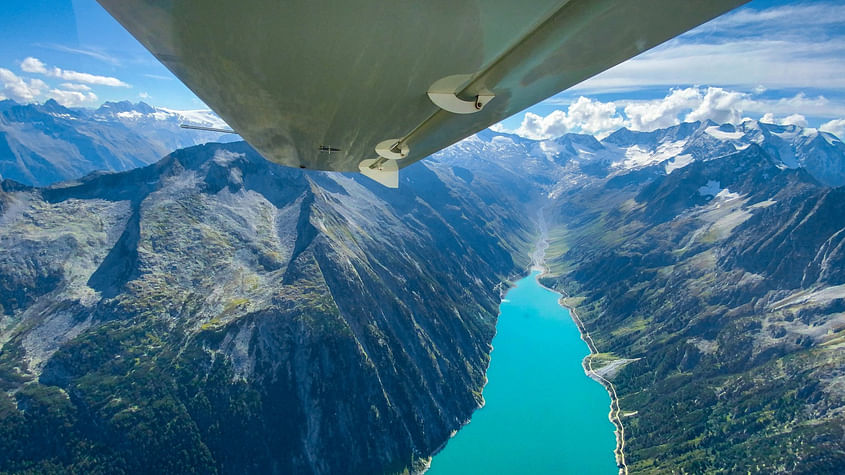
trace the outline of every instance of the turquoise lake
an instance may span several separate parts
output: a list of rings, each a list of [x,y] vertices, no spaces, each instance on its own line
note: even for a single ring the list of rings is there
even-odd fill
[[[428,475],[474,474],[618,474],[613,452],[616,444],[613,425],[608,418],[610,397],[602,386],[585,375],[580,362],[589,352],[567,310],[558,304],[559,295],[541,286],[536,279],[538,272],[534,271],[508,292],[501,305],[490,366],[487,373],[488,383],[483,391],[485,406],[473,414],[471,422],[460,430],[433,459]]]

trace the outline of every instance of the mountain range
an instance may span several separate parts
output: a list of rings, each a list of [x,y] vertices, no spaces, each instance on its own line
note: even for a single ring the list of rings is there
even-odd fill
[[[845,219],[842,208],[845,150],[837,137],[810,129],[749,121],[738,125],[695,122],[645,133],[622,129],[602,140],[576,133],[543,142],[486,130],[400,172],[400,189],[389,190],[361,176],[294,170],[266,162],[244,143],[210,144],[178,150],[152,165],[117,173],[97,173],[43,188],[5,180],[0,191],[0,381],[0,470],[11,472],[55,471],[281,473],[394,473],[423,471],[427,460],[480,406],[500,295],[512,277],[526,272],[542,218],[548,226],[545,284],[563,292],[596,343],[593,365],[616,386],[626,434],[626,460],[633,472],[763,471],[817,473],[845,468],[843,440],[845,313]],[[113,108],[127,120],[146,112]]]
[[[216,115],[207,110],[179,111],[152,107],[142,102],[135,104],[128,102],[107,102],[97,109],[79,108],[66,108],[52,99],[42,104],[19,104],[11,100],[0,101],[0,177],[30,185],[43,186],[60,181],[78,178],[93,171],[120,171],[135,168],[155,162],[175,149],[213,141],[234,141],[235,135],[179,128],[180,124],[187,124],[218,128],[226,126]]]
[[[600,353],[591,357],[595,368],[614,383],[625,430],[628,469],[637,473],[695,473],[760,471],[768,473],[836,473],[845,467],[843,439],[845,308],[845,189],[827,185],[842,183],[842,143],[832,135],[794,127],[747,122],[741,125],[686,124],[649,133],[616,132],[592,148],[573,146],[578,152],[555,155],[568,171],[554,187],[547,217],[550,222],[549,272],[542,281],[569,296],[564,303],[575,308]]]

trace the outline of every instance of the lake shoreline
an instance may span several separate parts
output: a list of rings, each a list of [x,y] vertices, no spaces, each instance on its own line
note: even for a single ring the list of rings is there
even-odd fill
[[[608,393],[611,400],[608,418],[616,428],[615,432],[617,444],[614,452],[619,470],[619,475],[628,475],[628,468],[625,459],[624,448],[625,444],[624,433],[624,426],[621,419],[621,410],[618,397],[614,386],[612,382],[600,375],[592,368],[592,357],[599,353],[593,342],[592,338],[578,315],[574,307],[570,307],[564,303],[565,296],[561,292],[561,297],[558,302],[562,307],[567,309],[581,334],[581,338],[588,346],[590,353],[582,362],[582,366],[586,375],[602,385]],[[556,292],[554,289],[548,289]]]
[[[511,323],[504,328],[500,328],[500,321],[505,311],[503,308],[504,302],[510,302],[510,300],[505,300],[508,292],[513,290],[517,287],[522,287],[521,283],[525,284],[527,289],[537,289],[535,290],[526,290],[522,292],[536,292],[534,294],[524,294],[533,296],[531,302],[545,301],[545,308],[543,315],[559,315],[555,319],[560,322],[566,321],[565,327],[558,328],[569,328],[566,338],[571,338],[573,342],[577,338],[586,343],[588,348],[588,355],[584,356],[583,350],[576,352],[580,354],[575,358],[566,358],[570,363],[570,370],[561,374],[569,374],[571,378],[577,376],[577,380],[586,381],[581,379],[585,375],[594,381],[599,382],[605,390],[605,393],[609,395],[611,410],[616,406],[618,410],[618,401],[615,402],[612,386],[607,386],[597,378],[602,376],[595,374],[586,363],[596,352],[595,346],[589,339],[589,334],[585,332],[582,323],[578,317],[573,315],[572,310],[565,305],[561,305],[563,297],[561,293],[542,284],[539,278],[548,274],[548,270],[545,265],[545,253],[549,245],[545,224],[542,220],[542,209],[539,215],[539,236],[535,236],[536,242],[534,250],[530,256],[531,262],[527,269],[527,275],[518,272],[516,280],[513,276],[509,276],[494,288],[500,292],[500,310],[496,316],[494,339],[499,336],[500,330],[504,330],[505,336],[514,334],[514,318],[507,321]],[[432,463],[438,462],[433,459],[439,455],[446,465],[437,465],[434,471],[438,473],[467,473],[465,472],[454,472],[454,467],[459,467],[461,463],[465,464],[467,459],[463,456],[463,463],[461,458],[455,458],[455,454],[470,454],[462,444],[466,445],[466,440],[473,441],[484,441],[484,438],[476,438],[476,432],[482,428],[487,429],[486,423],[491,420],[496,421],[496,417],[491,419],[489,416],[497,412],[488,413],[483,413],[489,417],[478,419],[481,424],[475,432],[471,431],[462,439],[459,437],[456,453],[454,448],[450,453],[448,448],[457,435],[466,429],[467,424],[474,420],[478,410],[486,406],[487,398],[482,396],[478,406],[466,421],[462,421],[459,428],[451,433],[449,438],[428,457],[418,461],[417,465],[413,468],[412,473],[425,473],[432,469]],[[583,388],[578,393],[580,399],[579,406],[583,405],[585,409],[590,408],[590,414],[597,420],[601,417],[599,414],[607,414],[606,407],[602,401],[601,395],[602,391],[595,387],[592,382],[582,382]],[[550,339],[547,337],[555,333],[542,331],[551,327],[540,327],[528,329],[520,323],[517,327],[534,335],[547,335],[545,341],[541,338],[535,341],[543,341],[543,345],[535,346],[533,348],[555,348],[557,344],[557,338]],[[491,363],[493,362],[494,344],[491,339],[490,346],[490,353],[491,357],[485,372],[482,391],[486,393],[490,379],[494,379],[498,381],[500,377],[504,377],[503,381],[508,381],[508,373],[496,372],[497,377],[491,378]],[[614,455],[616,466],[621,465],[617,456],[617,450],[620,445],[620,426],[609,416],[607,420],[613,424],[615,439]],[[610,440],[606,439],[608,445],[603,445],[604,449],[595,452],[596,457],[590,460],[600,460],[604,459],[607,462],[614,460],[609,457]],[[507,351],[501,355],[505,358],[498,363],[497,369],[504,368],[508,368],[507,363],[509,361],[513,362],[515,360],[507,358],[514,352]],[[568,416],[564,416],[560,423],[564,424],[564,426],[556,425],[546,428],[547,433],[551,433],[561,427],[564,427]],[[599,429],[604,423],[597,425],[587,422],[594,427],[598,434],[602,433],[607,434],[601,437],[607,437],[610,435],[606,431],[610,428]],[[502,340],[508,345],[502,346],[508,350],[513,350],[512,339],[510,340]],[[548,473],[558,473],[559,468],[556,468],[549,472],[549,465],[539,472]],[[529,352],[535,359],[540,355],[540,360],[549,361],[548,356],[543,360],[543,353],[537,354]],[[495,396],[500,396],[499,402],[502,403],[501,394],[497,391],[490,393],[495,400]],[[497,434],[495,430],[489,431],[485,429],[484,434]],[[542,305],[534,306],[529,305],[527,308],[542,308]],[[536,293],[545,293],[545,297],[540,298]],[[502,407],[507,407],[500,404],[492,409],[500,409]],[[594,473],[608,473],[602,469]],[[497,437],[497,440],[506,440],[506,437]],[[574,458],[571,458],[572,461],[579,458],[573,453]],[[618,411],[610,413],[619,416]],[[543,419],[547,421],[550,419],[544,415]],[[554,400],[549,400],[550,404],[555,404]],[[583,434],[581,434],[579,440],[583,440]],[[600,447],[596,443],[590,446]],[[566,315],[562,314],[563,311],[569,312]],[[530,383],[524,387],[532,387]],[[514,301],[520,301],[518,296]],[[598,395],[593,392],[598,390]],[[453,460],[458,460],[457,465]],[[509,311],[513,313],[513,307]],[[514,315],[508,314],[512,317],[519,315]],[[541,322],[544,320],[532,320]],[[570,347],[574,349],[578,345]],[[524,277],[519,279],[520,274]],[[621,446],[624,448],[624,441]],[[500,347],[496,343],[495,347]],[[586,452],[576,452],[582,454]],[[518,306],[523,304],[514,304]],[[521,339],[517,341],[525,341]],[[576,363],[580,360],[580,364]],[[542,389],[539,393],[543,393]],[[465,465],[462,469],[466,469]],[[574,329],[571,325],[574,324]],[[463,452],[460,451],[463,447]],[[559,310],[552,310],[555,308]],[[496,426],[489,426],[494,428]],[[533,279],[528,278],[533,277]]]
[[[538,285],[560,295],[559,305],[568,311],[580,334],[582,340],[587,344],[590,354],[582,360],[582,366],[586,375],[603,386],[609,395],[611,400],[608,418],[616,428],[615,432],[617,444],[614,451],[620,475],[629,475],[624,452],[624,426],[621,420],[621,410],[614,384],[597,373],[591,366],[593,356],[599,354],[591,337],[577,313],[574,307],[569,306],[564,303],[566,296],[561,292],[543,285],[540,278],[548,272],[546,267],[535,263],[531,268],[540,272],[536,277]]]
[[[409,471],[414,475],[422,475],[430,469],[433,458],[444,449],[452,438],[463,428],[470,423],[474,414],[485,406],[486,402],[483,396],[483,391],[489,382],[487,375],[487,371],[492,360],[492,353],[494,349],[491,338],[490,348],[488,352],[491,358],[488,362],[488,366],[485,370],[484,381],[481,388],[481,400],[467,419],[461,422],[458,428],[453,430],[448,438],[427,457],[423,458],[417,460],[417,467]],[[515,273],[509,276],[494,287],[494,289],[499,291],[500,296],[499,309],[508,291],[514,287],[516,282],[529,275],[534,268],[532,265],[525,275],[519,273]],[[494,326],[493,338],[496,337],[498,320],[501,316],[501,309],[497,314]]]
[[[545,252],[549,245],[547,234],[547,230],[542,207],[538,215],[538,225],[541,234],[535,251],[533,255],[531,270],[540,271],[536,278],[537,284],[559,295],[558,304],[568,311],[580,334],[582,340],[587,344],[590,354],[582,360],[582,366],[586,375],[603,386],[607,392],[611,400],[608,418],[615,426],[616,446],[614,452],[620,475],[628,475],[628,469],[625,458],[624,449],[625,444],[624,433],[624,426],[621,419],[621,410],[618,397],[613,383],[592,369],[592,358],[599,353],[590,335],[576,311],[574,307],[566,305],[565,300],[568,296],[564,291],[559,291],[548,287],[543,284],[540,278],[549,273],[549,269],[545,264]]]

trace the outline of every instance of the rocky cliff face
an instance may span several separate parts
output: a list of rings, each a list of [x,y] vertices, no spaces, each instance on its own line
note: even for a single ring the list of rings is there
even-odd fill
[[[421,164],[404,172],[400,190],[387,190],[360,177],[303,172],[270,164],[243,144],[205,146],[178,151],[155,165],[129,172],[88,177],[79,183],[35,190],[4,182],[0,220],[0,303],[2,310],[0,382],[6,394],[0,398],[0,466],[7,470],[304,473],[370,473],[403,471],[433,452],[478,407],[498,305],[498,283],[527,264],[530,222],[492,185],[477,177],[472,187],[443,164]],[[529,196],[532,190],[516,188],[514,196]]]

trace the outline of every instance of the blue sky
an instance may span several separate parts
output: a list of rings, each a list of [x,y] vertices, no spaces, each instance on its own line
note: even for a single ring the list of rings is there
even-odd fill
[[[179,109],[198,109],[206,106],[196,97],[93,0],[5,0],[0,22],[3,40],[0,44],[0,68],[4,68],[24,81],[39,80],[46,84],[35,98],[38,103],[52,96],[66,105],[97,106],[105,101],[128,100],[135,102],[142,100],[154,105]],[[102,84],[107,81],[88,78],[88,81],[71,80],[68,71],[84,73],[100,77],[117,79],[127,86],[111,86]],[[30,102],[25,94],[9,92],[9,78],[0,71],[0,94],[21,102]],[[30,57],[39,60],[50,74],[41,74],[22,70],[22,62]],[[63,101],[61,94],[52,91],[76,92],[85,96],[69,95]],[[54,68],[62,69],[63,75],[55,74]],[[68,88],[65,84],[73,84],[76,89]]]
[[[817,127],[845,136],[845,4],[841,2],[756,0],[591,79],[499,124],[497,128],[536,138],[556,136],[566,132],[582,132],[603,135],[619,127],[648,130],[685,120],[712,119],[718,122],[739,122],[747,118]],[[51,97],[66,105],[96,107],[104,101],[131,100],[174,109],[198,109],[206,107],[93,0],[6,0],[0,22],[0,97],[25,102],[42,102]]]

